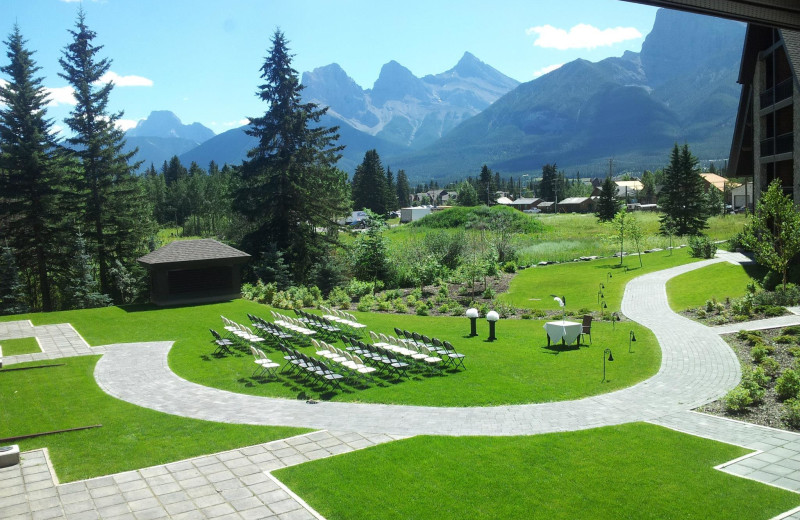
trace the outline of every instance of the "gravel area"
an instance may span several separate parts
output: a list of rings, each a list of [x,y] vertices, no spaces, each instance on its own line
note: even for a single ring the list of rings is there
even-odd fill
[[[771,380],[769,387],[766,390],[764,399],[760,404],[751,406],[741,413],[733,413],[726,410],[724,400],[719,400],[699,408],[698,411],[715,415],[727,417],[752,423],[792,431],[800,431],[789,427],[782,421],[783,404],[777,397],[774,387],[777,376]],[[782,329],[761,330],[765,345],[770,346],[775,349],[770,355],[780,366],[779,375],[789,368],[800,368],[799,358],[794,357],[788,349],[800,346],[800,336],[794,336],[794,343],[778,343],[774,340],[783,334]],[[748,366],[752,367],[756,366],[750,353],[752,346],[748,341],[740,338],[738,334],[728,334],[722,336],[734,350],[743,367]]]

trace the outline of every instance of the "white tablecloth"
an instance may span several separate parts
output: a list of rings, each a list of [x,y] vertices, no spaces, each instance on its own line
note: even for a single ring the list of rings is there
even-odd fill
[[[582,325],[583,324],[564,320],[559,321],[547,322],[544,327],[552,343],[557,343],[563,339],[566,344],[570,344],[576,340],[580,334],[582,329]]]

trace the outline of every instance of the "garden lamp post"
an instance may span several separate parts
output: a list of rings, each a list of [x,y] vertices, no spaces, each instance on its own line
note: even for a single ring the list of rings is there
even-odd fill
[[[489,327],[490,331],[488,341],[493,341],[496,339],[495,332],[495,327],[496,323],[499,319],[499,314],[495,311],[489,311],[486,316],[487,321],[489,322]]]
[[[607,305],[605,301],[602,301],[600,306],[601,314],[601,318],[604,317],[605,313],[605,309],[607,309]]]
[[[615,330],[615,322],[620,320],[619,315],[617,312],[613,312],[611,316],[612,326],[612,330]]]
[[[604,300],[604,294],[601,289],[597,294],[597,300],[598,304],[600,303],[600,299],[603,298]]]
[[[629,334],[629,353],[631,353],[632,342],[633,342],[637,341],[633,330],[631,330]]]
[[[606,283],[608,283],[609,279],[613,278],[613,276],[611,272],[607,272]]]
[[[603,381],[607,380],[606,379],[606,358],[610,363],[614,361],[611,350],[608,348],[606,348],[603,353]],[[607,359],[606,356],[606,354],[608,354]]]
[[[470,337],[477,336],[476,325],[477,318],[479,317],[479,311],[475,308],[469,308],[466,312],[466,316],[471,320]]]

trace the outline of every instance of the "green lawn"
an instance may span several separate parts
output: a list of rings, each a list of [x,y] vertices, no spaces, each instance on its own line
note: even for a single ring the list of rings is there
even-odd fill
[[[744,295],[748,284],[754,281],[762,279],[766,273],[764,268],[757,265],[745,266],[730,264],[726,262],[712,265],[675,277],[667,282],[666,288],[671,308],[676,311],[703,306],[707,300],[714,298],[718,301],[723,301],[727,298],[736,298]]]
[[[2,355],[6,357],[25,354],[38,353],[42,351],[36,339],[31,337],[31,338],[0,340],[0,347],[2,347]]]
[[[595,395],[630,386],[655,374],[660,366],[660,350],[654,337],[647,329],[631,323],[618,324],[614,330],[609,322],[592,324],[592,346],[548,348],[542,320],[501,320],[497,325],[497,342],[487,342],[488,325],[480,319],[478,337],[468,339],[469,322],[466,318],[434,317],[372,313],[355,313],[372,331],[392,333],[395,326],[448,340],[461,352],[465,353],[467,369],[438,376],[415,373],[408,379],[377,379],[377,383],[361,388],[346,385],[343,392],[328,392],[285,375],[273,381],[251,378],[254,366],[249,352],[214,358],[208,327],[222,329],[221,315],[247,325],[247,312],[266,317],[269,313],[267,307],[249,301],[237,300],[227,303],[162,309],[146,306],[123,308],[119,307],[29,315],[35,324],[70,322],[91,345],[158,340],[176,340],[169,358],[170,367],[180,376],[203,385],[249,394],[292,398],[307,396],[332,400],[436,406],[481,406],[566,400]],[[608,367],[608,381],[602,382],[602,350],[611,347],[616,361]],[[638,339],[633,353],[627,353],[628,330],[634,330]],[[267,355],[283,362],[281,355],[266,348]],[[314,354],[310,346],[301,351]]]
[[[712,467],[745,454],[749,450],[679,433],[650,424],[632,424],[584,431],[523,437],[417,437],[276,471],[275,475],[326,518],[344,520],[425,518],[516,519],[636,519],[729,520],[733,518],[768,519],[800,504],[799,495],[717,471]]]
[[[603,309],[604,313],[619,311],[625,286],[631,279],[640,275],[699,260],[690,256],[687,247],[672,252],[662,251],[642,255],[642,268],[636,256],[623,257],[622,267],[618,258],[605,258],[587,262],[573,262],[526,269],[513,278],[508,292],[499,297],[518,308],[536,309],[555,311],[560,307],[550,295],[566,296],[566,310],[576,312],[583,310],[601,312],[601,304],[605,300],[607,308]],[[598,292],[602,290],[603,298],[598,298]]]
[[[48,447],[59,481],[66,482],[109,474],[270,441],[302,433],[309,430],[294,428],[224,424],[183,418],[146,409],[110,397],[97,386],[92,374],[99,355],[58,359],[66,366],[16,371],[0,370],[0,438],[99,424],[102,428],[46,436],[27,440],[15,441],[23,451],[44,447]],[[35,362],[12,366],[17,367],[42,364]]]

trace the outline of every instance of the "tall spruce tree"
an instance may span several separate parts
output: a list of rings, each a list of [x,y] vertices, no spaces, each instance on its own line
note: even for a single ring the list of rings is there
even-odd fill
[[[661,232],[666,234],[666,225],[673,225],[675,235],[696,235],[700,233],[707,227],[708,207],[704,190],[704,182],[699,174],[698,161],[691,153],[688,144],[684,144],[680,149],[676,143],[671,154],[670,164],[664,169],[664,185],[660,194],[659,203],[663,211],[661,219]]]
[[[397,197],[397,188],[391,168],[387,166],[386,171],[386,193],[385,191],[386,208],[387,212],[396,211],[399,207],[399,203]]]
[[[545,164],[542,168],[542,177],[540,183],[540,190],[539,188],[540,197],[546,201],[555,201],[557,196],[558,184],[558,173],[556,164]],[[563,190],[560,194],[563,199]]]
[[[396,188],[397,192],[397,198],[401,208],[404,207],[408,207],[411,203],[411,191],[405,171],[406,170],[400,169],[397,174]]]
[[[102,79],[111,66],[111,61],[98,55],[103,47],[93,44],[97,34],[87,27],[84,10],[80,8],[74,30],[69,30],[73,40],[64,50],[59,62],[63,70],[59,75],[73,87],[76,106],[65,121],[75,136],[68,139],[81,163],[81,172],[73,189],[84,196],[83,209],[87,241],[99,270],[100,292],[107,294],[114,294],[110,270],[117,259],[126,265],[132,264],[137,256],[145,250],[145,238],[151,235],[153,228],[144,191],[134,175],[135,165],[128,165],[136,151],[124,152],[124,133],[115,125],[123,113],[108,113],[109,97],[114,85]]]
[[[484,163],[481,170],[478,181],[478,197],[480,201],[487,205],[490,205],[494,198],[497,190],[494,181],[491,169]]]
[[[273,243],[284,253],[297,281],[304,281],[316,254],[321,254],[321,240],[334,240],[332,233],[317,233],[321,229],[336,227],[336,220],[348,212],[350,205],[346,174],[334,168],[344,147],[336,145],[338,128],[319,126],[320,119],[328,110],[313,103],[302,103],[302,88],[296,69],[292,69],[292,59],[285,36],[279,29],[272,36],[272,46],[261,69],[263,82],[256,95],[269,106],[263,116],[252,118],[248,134],[258,139],[258,145],[250,150],[240,169],[240,185],[235,194],[235,205],[252,227],[243,240],[242,247],[253,255],[265,250]]]
[[[611,222],[614,218],[619,208],[619,205],[615,197],[616,193],[616,185],[613,181],[610,176],[607,176],[601,187],[601,192],[598,200],[597,209],[595,214],[599,222]]]
[[[5,246],[0,253],[0,315],[15,314],[19,314],[28,312],[28,307],[25,302],[24,286],[20,279],[18,267],[13,251],[9,246]]]
[[[45,312],[54,310],[50,277],[57,257],[58,229],[63,214],[59,206],[64,187],[65,161],[56,139],[52,134],[52,121],[46,118],[47,93],[36,73],[41,69],[36,65],[17,24],[6,41],[9,63],[0,69],[8,78],[6,85],[0,84],[0,237],[6,240],[15,250],[32,286],[31,303]]]
[[[386,174],[376,150],[374,149],[366,152],[363,161],[356,169],[353,176],[352,187],[353,206],[355,210],[368,209],[382,217],[387,211],[386,194],[387,190],[386,181]]]

